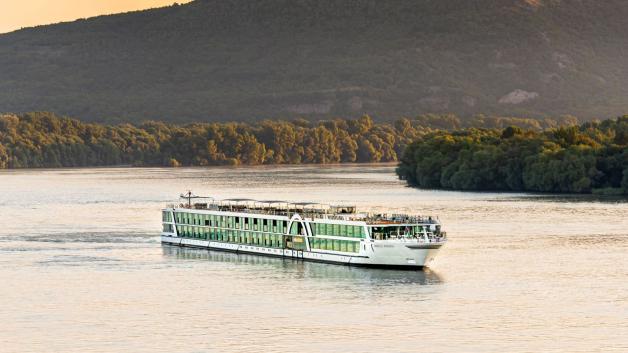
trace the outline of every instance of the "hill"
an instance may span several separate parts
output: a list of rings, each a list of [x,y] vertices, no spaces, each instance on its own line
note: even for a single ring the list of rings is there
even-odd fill
[[[477,113],[539,117],[569,114],[587,118],[622,115],[628,108],[628,33],[625,29],[628,2],[621,0],[385,0],[198,0],[188,4],[26,29],[0,36],[0,111],[44,110],[99,121],[114,122],[153,119],[186,122],[302,116],[316,118],[335,116],[357,117],[365,113],[381,118],[452,112],[466,117]]]

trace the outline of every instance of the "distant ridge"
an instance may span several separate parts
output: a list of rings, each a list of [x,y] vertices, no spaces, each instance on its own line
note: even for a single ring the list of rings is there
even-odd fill
[[[617,0],[388,0],[198,0],[188,4],[25,29],[0,36],[0,111],[22,111],[43,110],[101,121],[134,121],[153,119],[174,121],[251,119],[271,117],[355,117],[367,113],[379,119],[430,113],[455,113],[466,117],[477,113],[526,116],[555,116],[569,114],[585,118],[616,116],[628,112],[628,33],[625,24],[628,13],[628,2]]]

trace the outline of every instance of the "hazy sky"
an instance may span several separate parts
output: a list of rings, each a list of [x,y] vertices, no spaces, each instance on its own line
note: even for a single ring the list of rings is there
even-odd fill
[[[123,12],[161,6],[170,5],[175,2],[182,3],[190,2],[192,0],[0,0],[0,33],[9,32],[23,27],[67,21],[99,15]]]

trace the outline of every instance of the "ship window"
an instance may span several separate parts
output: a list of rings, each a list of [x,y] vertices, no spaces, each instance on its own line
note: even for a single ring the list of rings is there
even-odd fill
[[[320,247],[320,239],[311,239],[311,247],[315,249],[319,249]]]
[[[296,221],[292,223],[290,231],[290,234],[296,235],[300,235],[303,234],[303,226],[301,222],[296,222]]]
[[[401,229],[400,227],[396,226],[391,226],[389,227],[371,227],[371,234],[372,238],[380,240],[384,240],[393,238],[397,238],[398,234],[403,234],[403,232],[400,233]]]

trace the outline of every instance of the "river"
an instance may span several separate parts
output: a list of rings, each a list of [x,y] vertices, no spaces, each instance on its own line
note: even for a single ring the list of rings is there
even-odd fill
[[[306,166],[155,169],[119,168],[61,170],[20,170],[0,172],[0,352],[444,352],[628,352],[628,202],[617,199],[504,193],[468,193],[411,189],[395,177],[393,165],[349,165],[345,166]],[[362,210],[417,213],[438,216],[450,239],[429,270],[418,272],[367,269],[163,246],[159,242],[161,208],[187,190],[220,198],[238,197],[355,204]]]

